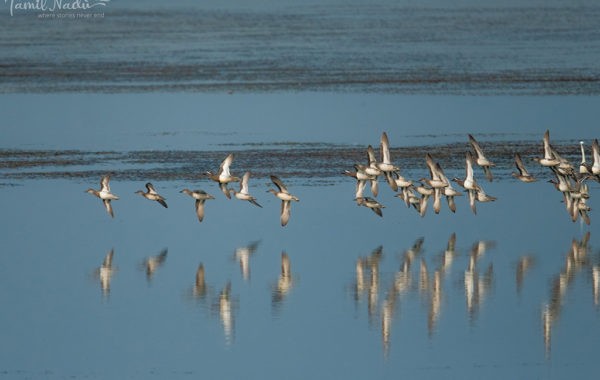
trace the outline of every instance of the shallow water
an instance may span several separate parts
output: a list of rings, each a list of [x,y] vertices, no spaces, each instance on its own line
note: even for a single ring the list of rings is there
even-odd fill
[[[395,2],[283,1],[132,2],[109,2],[100,18],[50,18],[30,10],[9,16],[7,3],[0,3],[0,222],[3,246],[0,263],[0,379],[221,378],[354,379],[403,377],[480,379],[596,377],[600,335],[600,235],[596,208],[600,185],[590,181],[590,225],[569,219],[561,195],[548,182],[552,174],[531,160],[542,155],[541,137],[548,128],[554,147],[575,165],[580,162],[579,140],[583,141],[589,158],[591,141],[598,137],[599,9],[595,2],[521,1]],[[458,197],[456,214],[444,205],[437,216],[430,207],[424,218],[405,206],[381,180],[378,199],[384,206],[382,218],[355,203],[355,182],[341,173],[366,160],[366,146],[378,147],[383,130],[390,136],[392,158],[406,178],[428,177],[424,156],[430,152],[450,177],[463,177],[468,132],[474,134],[496,166],[491,184],[476,167],[478,181],[497,201],[477,204],[477,216],[470,211],[467,196]],[[228,152],[234,152],[233,174],[251,171],[250,190],[263,208],[227,198],[201,173],[216,169]],[[293,204],[289,225],[280,227],[280,202],[269,193],[271,173],[280,176],[300,201]],[[115,217],[109,218],[100,200],[84,192],[110,172]],[[192,198],[179,192],[184,188],[202,188],[217,198],[206,202],[204,221],[198,223]],[[519,152],[539,182],[524,185],[512,177],[514,152]],[[167,199],[168,209],[133,193],[150,180]],[[202,264],[204,280],[196,274]]]
[[[207,202],[205,221],[197,223],[191,198],[177,192],[190,181],[155,181],[156,188],[167,197],[167,210],[132,193],[144,185],[141,181],[113,180],[112,190],[122,198],[113,202],[116,216],[112,221],[98,200],[82,191],[93,184],[67,179],[24,179],[17,186],[3,187],[4,252],[0,272],[0,298],[8,308],[2,315],[1,374],[8,378],[110,378],[187,377],[191,376],[264,378],[283,371],[288,378],[389,377],[400,372],[419,377],[504,378],[517,374],[527,377],[563,378],[570,375],[593,376],[598,371],[593,358],[599,343],[599,241],[594,228],[570,222],[558,195],[548,183],[521,184],[507,179],[488,184],[486,191],[499,197],[497,202],[479,205],[477,216],[471,214],[466,199],[457,200],[457,214],[450,213],[446,207],[436,216],[430,209],[424,219],[393,196],[390,189],[383,187],[378,200],[386,205],[383,218],[353,203],[354,182],[342,178],[327,186],[304,185],[295,180],[288,188],[302,200],[293,206],[291,222],[284,229],[279,224],[279,201],[264,192],[266,185],[257,181],[250,186],[264,208],[225,198],[212,183],[195,182],[218,198]],[[108,251],[115,251],[109,285],[103,285],[98,271]],[[146,261],[166,251],[165,260],[150,273]],[[196,269],[201,262],[205,269],[206,288],[196,285]],[[281,254],[288,254],[291,275],[281,276]],[[52,202],[36,195],[40,186],[53,189]],[[571,243],[583,240],[591,232],[586,248],[573,251]],[[447,252],[448,240],[456,234],[455,252]],[[240,249],[255,243],[255,251],[244,256]],[[230,283],[230,297],[224,300],[221,292]],[[362,263],[362,276],[357,274],[357,262]],[[412,247],[422,238],[421,251]]]

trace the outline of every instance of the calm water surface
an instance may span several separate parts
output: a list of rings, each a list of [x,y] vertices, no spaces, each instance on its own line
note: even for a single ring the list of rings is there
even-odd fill
[[[598,137],[599,9],[596,3],[460,1],[450,6],[444,2],[303,2],[262,0],[254,2],[110,2],[98,19],[41,19],[34,10],[10,16],[7,3],[0,4],[0,219],[3,247],[0,257],[0,379],[221,378],[358,379],[399,377],[480,379],[597,377],[600,342],[600,235],[597,212],[599,185],[590,181],[590,225],[569,220],[560,194],[547,182],[552,176],[530,159],[541,156],[541,137],[547,128],[558,151],[576,165],[580,162],[579,140],[584,141],[589,162],[591,141]],[[428,176],[423,156],[430,151],[449,177],[463,177],[468,132],[476,136],[496,166],[491,184],[475,169],[480,183],[497,201],[478,205],[474,216],[465,196],[458,198],[456,214],[444,205],[438,216],[430,209],[423,218],[403,204],[383,182],[377,199],[385,206],[382,218],[354,202],[355,182],[340,172],[366,160],[366,145],[378,146],[382,131],[389,134],[393,160],[410,179]],[[251,171],[250,190],[264,208],[227,198],[201,173],[215,169],[229,152],[235,152],[234,174]],[[301,201],[293,204],[291,220],[284,229],[279,222],[280,201],[268,193],[270,174],[278,174]],[[110,172],[116,218],[110,219],[99,200],[84,192]],[[204,189],[217,198],[206,202],[205,220],[198,223],[192,198],[180,193],[183,188]],[[538,182],[526,185],[511,178],[513,153],[520,152]],[[150,180],[167,199],[168,209],[134,194]]]
[[[296,175],[284,179],[301,201],[293,205],[291,222],[283,229],[279,224],[279,201],[266,192],[268,178],[251,178],[251,190],[264,208],[227,198],[207,179],[150,179],[167,198],[168,210],[135,194],[148,179],[122,177],[119,165],[102,165],[113,174],[112,189],[121,199],[113,202],[116,216],[111,220],[99,200],[83,192],[87,187],[97,187],[98,178],[36,175],[14,176],[2,187],[4,246],[0,276],[3,284],[0,295],[9,312],[3,314],[2,375],[8,378],[50,377],[130,378],[207,376],[264,378],[283,371],[290,378],[354,378],[394,376],[401,372],[420,377],[506,378],[517,374],[527,377],[562,378],[574,374],[595,374],[594,353],[600,341],[600,253],[594,210],[591,227],[569,221],[559,194],[546,181],[522,185],[497,169],[497,181],[484,185],[487,192],[500,198],[495,203],[479,204],[477,216],[471,213],[466,199],[458,199],[456,215],[445,208],[436,216],[430,209],[424,219],[407,207],[384,185],[378,198],[385,206],[383,219],[353,202],[354,181],[338,175],[312,180]],[[178,192],[185,187],[204,188],[217,199],[207,202],[204,222],[197,222],[192,199]],[[195,274],[202,263],[206,280],[198,282]],[[592,185],[590,203],[593,209],[598,186]],[[424,165],[410,169],[414,175],[425,174]],[[447,169],[448,175],[462,175],[463,168]],[[40,197],[40,189],[51,189],[52,198]],[[112,250],[112,268],[102,264]],[[290,269],[282,271],[282,257],[287,257]]]

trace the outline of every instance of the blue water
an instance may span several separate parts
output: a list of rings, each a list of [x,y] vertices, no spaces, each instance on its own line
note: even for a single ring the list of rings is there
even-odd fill
[[[582,140],[590,163],[592,140],[598,138],[599,10],[597,3],[461,1],[450,5],[445,2],[238,1],[108,2],[99,18],[69,16],[77,13],[26,10],[10,16],[7,2],[0,4],[0,226],[3,232],[0,259],[0,379],[226,378],[353,379],[403,377],[481,379],[594,377],[598,370],[595,353],[600,349],[600,236],[597,212],[598,183],[589,180],[590,225],[569,218],[560,194],[547,182],[553,175],[531,159],[542,156],[542,134],[549,129],[553,146],[578,169]],[[424,218],[405,206],[381,179],[378,200],[385,206],[382,218],[354,201],[355,181],[341,173],[366,160],[366,146],[378,147],[382,131],[389,135],[393,161],[410,180],[428,176],[424,155],[430,152],[450,177],[463,177],[468,133],[475,135],[495,165],[493,182],[486,182],[479,167],[474,172],[485,192],[499,199],[477,205],[477,216],[470,211],[467,194],[457,198],[457,213],[451,213],[444,202],[438,216],[429,208]],[[263,208],[226,197],[201,173],[217,169],[228,152],[234,152],[233,174],[251,171],[250,190]],[[280,176],[300,202],[293,203],[289,225],[280,227],[280,201],[268,193],[271,173]],[[85,189],[98,188],[101,176],[110,173],[115,219]],[[203,189],[217,198],[206,202],[204,221],[198,223],[192,198],[180,193],[183,188]],[[538,182],[525,185],[512,177],[514,152],[520,152]],[[135,194],[149,180],[168,201],[166,209]],[[195,282],[200,263],[205,269],[205,284]],[[450,237],[457,239],[453,253],[448,251]],[[112,267],[102,265],[112,251]],[[289,273],[281,271],[287,256]]]
[[[9,2],[0,7],[1,32],[0,37],[0,92],[137,92],[156,91],[247,92],[324,90],[350,92],[383,92],[421,94],[598,94],[600,38],[597,28],[600,9],[595,1],[579,1],[575,3],[532,1],[519,2],[467,1],[450,4],[443,1],[414,2],[410,1],[347,2],[336,1],[304,2],[242,1],[165,3],[156,1],[140,4],[130,1],[111,1],[104,6],[78,12],[39,10],[18,10],[10,17]],[[102,17],[74,17],[99,13]]]
[[[109,218],[99,200],[82,192],[89,184],[63,180],[25,180],[18,186],[4,187],[2,223],[6,232],[0,274],[2,281],[0,296],[8,311],[2,314],[2,375],[7,378],[110,378],[187,377],[192,376],[264,378],[284,371],[289,378],[388,377],[401,372],[417,377],[503,378],[513,376],[554,378],[596,373],[594,355],[599,341],[598,284],[592,280],[593,268],[599,268],[598,234],[592,229],[570,221],[553,189],[546,183],[523,184],[511,181],[489,184],[485,189],[500,198],[495,203],[479,205],[477,217],[471,214],[465,199],[458,200],[456,215],[444,208],[438,216],[429,211],[424,219],[407,208],[384,187],[378,200],[386,206],[383,219],[352,202],[353,182],[343,180],[331,186],[288,186],[302,201],[293,205],[291,221],[286,228],[279,227],[279,201],[264,192],[266,185],[256,180],[250,187],[265,208],[223,198],[214,184],[200,182],[199,186],[214,194],[217,200],[207,202],[205,220],[198,224],[191,199],[177,192],[191,183],[159,182],[154,184],[167,198],[167,210],[132,193],[143,186],[141,182],[113,181],[112,190],[122,198],[114,202],[115,220]],[[96,272],[107,253],[114,248],[114,270],[108,291],[103,290]],[[291,289],[286,293],[276,293],[282,252],[288,254],[291,265]],[[231,281],[232,321],[227,329],[220,313],[219,293]],[[587,231],[593,232],[584,258],[568,262],[572,239],[581,240]],[[249,276],[245,279],[234,251],[255,242],[259,244],[249,259]],[[193,297],[196,267],[201,263],[205,266],[208,291],[205,298]],[[167,248],[165,262],[148,278],[143,262]],[[416,255],[407,271],[402,271],[408,251],[419,237],[424,237],[422,251]],[[442,266],[442,256],[451,233],[456,233],[456,250],[452,261]],[[519,286],[516,281],[519,258],[531,256],[533,263]],[[363,290],[357,290],[356,261],[365,258]],[[544,335],[542,315],[551,306],[553,322],[550,335]],[[469,269],[474,247],[480,240],[488,245]],[[51,202],[37,195],[40,185],[53,190]],[[384,341],[382,329],[384,315],[390,318],[389,336]],[[433,291],[436,270],[443,272],[437,294]],[[553,288],[561,273],[566,286],[558,292]],[[464,279],[475,277],[472,296]],[[371,252],[381,245],[381,256],[375,260]],[[437,313],[432,314],[434,293],[438,298]],[[392,303],[392,315],[384,314],[384,305]],[[421,273],[421,259],[427,268],[427,280]],[[371,276],[372,264],[377,267],[375,278]],[[402,283],[408,272],[413,278]]]

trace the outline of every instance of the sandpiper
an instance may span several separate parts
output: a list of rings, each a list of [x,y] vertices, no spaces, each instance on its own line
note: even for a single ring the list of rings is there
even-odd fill
[[[446,199],[450,210],[454,213],[456,210],[456,206],[454,198],[456,196],[462,196],[463,194],[455,189],[454,189],[452,185],[445,174],[438,161],[436,165],[437,174],[441,180],[447,185],[442,189],[442,194],[446,196]]]
[[[557,159],[554,155],[551,148],[550,141],[549,130],[546,130],[543,137],[543,141],[544,155],[542,158],[534,158],[534,160],[538,162],[543,166],[547,167],[551,167],[556,166],[560,164],[560,160]]]
[[[157,193],[152,183],[148,182],[145,186],[148,192],[144,192],[141,190],[136,191],[135,193],[140,195],[147,199],[158,202],[160,204],[164,207],[166,208],[168,207],[164,197]]]
[[[581,160],[579,168],[579,173],[583,175],[584,174],[592,174],[590,168],[590,167],[586,161],[584,145],[584,141],[580,141],[579,144],[580,144],[581,156]]]
[[[257,204],[256,198],[249,194],[248,183],[250,175],[250,171],[247,171],[242,178],[240,185],[240,191],[235,191],[235,189],[229,189],[230,192],[234,193],[234,196],[238,199],[247,201],[257,206],[263,208],[258,202]]]
[[[433,203],[434,211],[437,215],[440,211],[441,207],[441,197],[443,189],[448,186],[448,182],[443,180],[440,172],[441,166],[437,163],[435,163],[431,155],[428,152],[426,155],[426,162],[430,173],[431,179],[423,178],[422,177],[421,181],[429,185],[433,190],[434,201]]]
[[[234,157],[233,153],[230,153],[222,162],[220,166],[219,170],[217,174],[208,171],[204,173],[212,180],[218,183],[221,190],[226,196],[229,199],[231,199],[230,191],[226,184],[232,182],[237,182],[241,180],[238,177],[232,176],[230,172],[230,166],[233,161]]]
[[[355,201],[356,201],[358,206],[364,206],[371,209],[374,213],[381,217],[383,216],[381,208],[385,208],[385,207],[374,199],[369,197],[359,197],[361,198],[356,198]]]
[[[354,172],[347,170],[344,171],[343,174],[357,179],[356,186],[355,198],[361,197],[366,186],[366,182],[370,180],[371,186],[371,191],[374,197],[378,192],[378,187],[377,176],[373,175],[370,175],[365,172],[367,166],[356,164],[354,166],[355,170]]]
[[[299,198],[289,193],[286,187],[283,183],[277,176],[271,175],[270,177],[272,182],[277,186],[278,190],[270,189],[266,192],[270,192],[282,201],[281,204],[280,220],[282,226],[286,226],[289,220],[291,211],[291,201],[299,201]]]
[[[475,162],[483,168],[486,177],[490,182],[494,179],[491,171],[491,167],[496,165],[488,160],[485,156],[479,144],[471,134],[468,135],[469,141],[471,146],[475,152]]]
[[[515,165],[519,173],[511,172],[512,176],[523,182],[528,183],[534,182],[538,180],[528,172],[524,165],[520,155],[519,153],[515,153],[514,157]]]
[[[91,188],[87,189],[86,192],[91,194],[101,199],[109,215],[114,218],[113,207],[112,209],[111,201],[120,199],[115,195],[110,192],[110,187],[109,183],[110,179],[110,175],[106,175],[101,178],[101,187],[99,191]]]
[[[216,199],[211,195],[202,190],[198,190],[192,191],[186,188],[179,192],[184,193],[190,196],[196,200],[195,205],[196,212],[199,222],[202,222],[204,215],[204,205],[205,201],[211,199]]]
[[[386,132],[383,132],[380,141],[380,148],[381,162],[376,164],[377,168],[383,173],[386,179],[392,190],[396,192],[398,189],[396,182],[393,177],[391,173],[401,170],[391,162],[389,147],[389,141]]]

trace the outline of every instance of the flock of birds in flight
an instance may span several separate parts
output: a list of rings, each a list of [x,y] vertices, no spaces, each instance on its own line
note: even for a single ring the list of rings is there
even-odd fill
[[[389,141],[387,135],[384,131],[380,141],[380,154],[381,160],[377,161],[373,147],[369,145],[367,149],[368,164],[354,164],[355,171],[347,170],[343,173],[357,180],[355,198],[357,205],[368,207],[381,217],[383,205],[373,198],[363,195],[368,181],[374,198],[378,193],[378,176],[384,176],[391,189],[406,203],[407,207],[413,206],[421,216],[425,215],[429,200],[433,195],[433,208],[436,214],[441,210],[442,196],[446,197],[449,209],[453,212],[457,211],[454,197],[464,195],[455,189],[439,163],[434,160],[431,154],[427,153],[425,159],[431,178],[422,177],[419,181],[409,180],[400,175],[400,169],[392,163],[389,150]],[[577,172],[571,163],[557,152],[550,143],[549,129],[543,135],[543,157],[533,159],[542,166],[550,169],[556,178],[549,180],[562,195],[566,208],[573,221],[580,217],[587,225],[591,224],[588,212],[592,209],[586,204],[589,197],[589,188],[585,180],[591,179],[600,182],[600,147],[597,139],[593,140],[592,149],[593,164],[586,163],[584,142],[580,142],[582,159]],[[469,144],[473,151],[466,151],[466,172],[464,178],[453,178],[452,180],[467,192],[472,213],[477,214],[476,203],[496,201],[496,197],[488,195],[477,181],[474,174],[475,163],[482,168],[488,181],[493,182],[493,175],[491,169],[495,164],[487,158],[477,140],[469,133]],[[511,173],[513,177],[525,183],[537,182],[537,178],[527,170],[519,153],[514,154],[514,163],[518,171]]]
[[[217,174],[208,171],[204,174],[212,180],[218,183],[221,190],[228,199],[231,199],[232,195],[237,199],[247,201],[258,207],[262,207],[257,201],[255,197],[250,194],[248,184],[251,173],[247,171],[241,179],[231,174],[230,167],[234,157],[233,153],[230,153],[221,164]],[[271,175],[270,177],[277,190],[272,188],[267,190],[281,200],[281,210],[280,215],[281,225],[284,226],[289,222],[292,201],[299,201],[299,198],[289,192],[286,186],[277,176]],[[111,202],[113,200],[117,200],[120,198],[111,192],[109,183],[110,179],[110,175],[104,175],[101,180],[100,191],[91,188],[85,191],[101,199],[109,215],[114,218],[114,213]],[[179,192],[186,194],[195,199],[195,208],[198,221],[202,222],[204,218],[204,205],[207,200],[215,199],[214,196],[202,190],[190,190],[186,188]],[[145,184],[146,192],[139,190],[135,192],[147,199],[160,203],[163,207],[168,208],[165,198],[156,191],[152,183],[149,182]],[[240,182],[239,191],[228,187],[228,184],[234,182]]]
[[[456,211],[455,197],[464,195],[452,186],[452,182],[463,188],[468,195],[471,211],[476,214],[476,202],[491,202],[498,198],[487,194],[475,178],[474,169],[475,164],[481,167],[488,181],[494,181],[491,169],[495,164],[485,156],[483,149],[472,135],[468,135],[471,151],[466,152],[466,169],[464,178],[454,178],[450,181],[439,163],[428,152],[425,158],[430,177],[413,181],[400,175],[400,168],[393,163],[391,158],[387,133],[383,132],[380,141],[380,160],[377,160],[374,149],[370,144],[367,148],[368,163],[364,164],[354,164],[354,171],[347,170],[342,173],[356,179],[356,190],[354,199],[359,206],[367,207],[382,218],[384,206],[375,199],[379,192],[378,178],[383,176],[398,198],[403,200],[408,208],[412,207],[423,217],[428,207],[429,199],[433,196],[433,209],[436,214],[441,211],[442,196],[445,196],[449,208],[452,212]],[[589,196],[589,188],[586,181],[590,179],[600,182],[600,148],[597,138],[592,143],[592,164],[586,162],[584,142],[580,142],[582,159],[578,170],[566,159],[559,154],[550,143],[550,135],[548,129],[543,136],[543,157],[533,159],[543,167],[549,168],[556,177],[549,181],[562,193],[564,204],[573,222],[580,217],[586,224],[590,224],[588,200]],[[249,202],[258,207],[262,207],[249,192],[249,184],[250,172],[246,171],[241,179],[231,174],[230,168],[235,156],[231,153],[223,160],[217,173],[208,171],[204,173],[208,178],[218,183],[220,189],[228,199],[235,198]],[[268,191],[281,200],[280,221],[282,226],[286,226],[290,218],[292,201],[298,202],[299,198],[289,192],[284,183],[274,174],[269,177],[278,190],[271,187]],[[114,217],[111,201],[120,199],[110,191],[110,174],[102,177],[100,190],[90,189],[85,191],[102,200],[109,215]],[[200,223],[204,217],[204,203],[216,197],[202,190],[190,190],[186,188],[180,191],[195,199],[195,210]],[[538,179],[528,172],[519,153],[515,153],[514,162],[518,172],[513,172],[512,176],[525,183],[534,182]],[[156,191],[152,183],[147,182],[145,192],[139,189],[136,193],[167,208],[166,199]],[[239,182],[239,191],[227,186],[234,182]],[[372,197],[364,194],[368,182]]]

